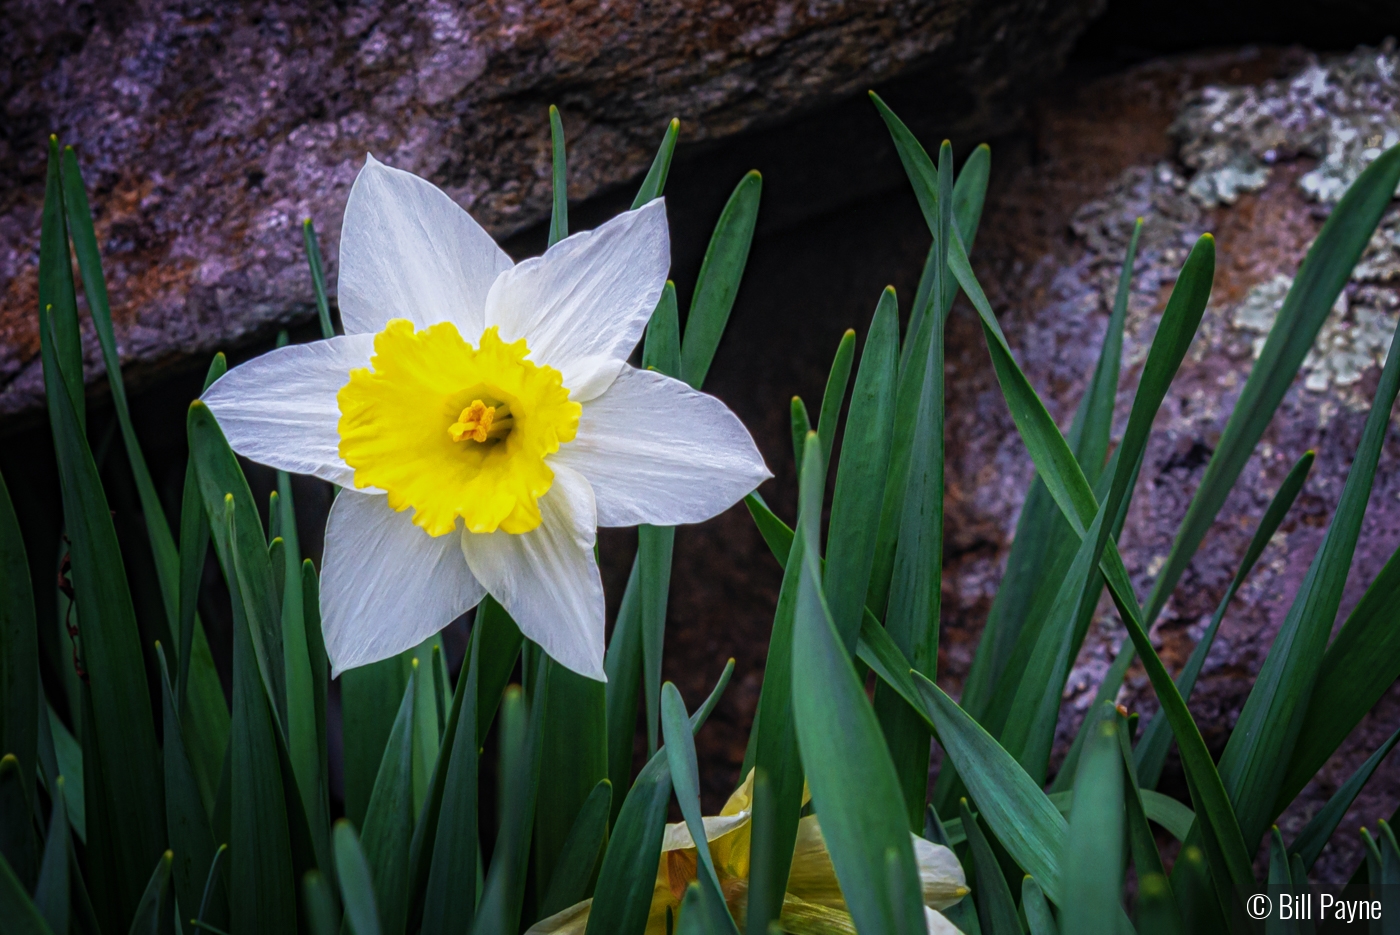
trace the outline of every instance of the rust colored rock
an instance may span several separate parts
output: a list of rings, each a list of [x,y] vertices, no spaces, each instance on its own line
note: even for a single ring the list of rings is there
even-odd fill
[[[681,117],[685,142],[717,141],[918,69],[927,73],[929,89],[969,125],[1005,128],[1025,87],[1056,71],[1069,47],[1103,0],[1061,0],[822,2],[610,2],[588,3],[409,2],[204,4],[166,0],[93,5],[11,0],[0,12],[0,95],[6,100],[0,149],[0,418],[34,408],[40,402],[34,286],[45,139],[51,131],[78,148],[93,196],[123,360],[143,368],[238,343],[312,315],[297,225],[308,215],[322,228],[332,284],[339,223],[348,189],[366,151],[441,184],[498,237],[547,217],[549,201],[547,103],[560,104],[570,138],[570,197],[585,198],[644,173],[668,119]],[[101,371],[94,345],[88,355],[89,380]]]

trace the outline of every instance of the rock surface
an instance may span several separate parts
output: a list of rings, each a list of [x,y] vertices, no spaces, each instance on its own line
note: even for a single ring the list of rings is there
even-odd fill
[[[1157,420],[1120,546],[1139,594],[1147,595],[1287,287],[1333,204],[1363,165],[1396,140],[1397,54],[1389,45],[1337,57],[1245,53],[1158,63],[1086,87],[1046,107],[1040,163],[1022,170],[988,205],[989,233],[977,249],[1006,333],[1055,414],[1067,424],[1096,357],[1133,221],[1146,219],[1129,308],[1117,429],[1122,431],[1140,369],[1176,272],[1198,235],[1213,231],[1219,252],[1214,290],[1199,333]],[[1230,498],[1152,634],[1173,671],[1185,662],[1233,575],[1260,516],[1292,463],[1310,447],[1318,458],[1303,492],[1232,605],[1190,703],[1210,747],[1219,753],[1330,521],[1351,463],[1400,311],[1400,205],[1392,205]],[[1029,473],[1023,448],[976,345],[982,342],[963,319],[971,367],[950,404],[950,444],[959,446],[949,490],[955,557],[948,570],[955,617],[946,648],[949,675],[965,673],[996,583]],[[1339,624],[1400,541],[1400,431],[1388,435],[1343,602]],[[1400,721],[1400,694],[1392,689],[1279,823],[1288,840]],[[1057,748],[1061,756],[1125,636],[1107,602],[1070,677]],[[1389,816],[1400,798],[1400,768],[1384,764],[1315,868],[1318,880],[1346,880],[1361,855],[1356,826]],[[1119,700],[1148,716],[1157,706],[1145,674],[1136,664]],[[1170,791],[1185,794],[1179,772],[1163,779]]]
[[[791,3],[744,0],[721,4],[683,0],[658,5],[624,0],[592,4],[361,0],[347,4],[213,4],[160,0],[99,4],[11,0],[0,7],[0,175],[0,418],[33,409],[40,401],[34,284],[45,139],[52,132],[78,149],[97,212],[123,359],[141,368],[236,344],[311,316],[310,290],[297,227],[309,215],[321,229],[332,283],[340,218],[348,189],[366,151],[441,184],[498,237],[547,217],[549,148],[545,106],[558,102],[570,137],[570,197],[584,199],[644,173],[668,119],[679,115],[685,143],[711,142],[788,117],[903,74],[923,73],[949,112],[984,131],[1008,127],[1027,86],[1053,73],[1102,0],[965,0]],[[88,379],[100,371],[94,343],[89,356]]]

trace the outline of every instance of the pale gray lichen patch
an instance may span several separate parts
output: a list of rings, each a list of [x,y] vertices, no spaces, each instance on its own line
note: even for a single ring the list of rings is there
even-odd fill
[[[1356,409],[1369,406],[1369,399],[1355,388],[1369,368],[1384,365],[1400,315],[1400,210],[1392,208],[1385,216],[1319,332],[1302,365],[1305,389],[1317,393],[1336,388],[1340,403]],[[1257,360],[1294,279],[1281,273],[1253,287],[1228,315],[1232,327],[1253,337],[1253,354]]]
[[[1171,130],[1180,142],[1180,160],[1195,172],[1187,191],[1202,205],[1232,204],[1241,192],[1255,191],[1266,185],[1271,164],[1303,155],[1318,159],[1318,166],[1301,176],[1298,184],[1311,199],[1327,204],[1337,201],[1371,161],[1400,141],[1400,56],[1392,39],[1377,49],[1364,46],[1345,56],[1313,59],[1290,79],[1267,81],[1257,86],[1206,86],[1186,103]]]

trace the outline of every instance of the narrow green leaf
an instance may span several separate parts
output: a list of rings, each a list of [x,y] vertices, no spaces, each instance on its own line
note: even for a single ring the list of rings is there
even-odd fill
[[[772,785],[772,818],[755,818],[755,828],[772,829],[772,840],[755,843],[756,850],[767,854],[772,863],[767,872],[770,880],[787,880],[802,807],[804,776],[793,712],[793,677],[794,615],[797,606],[805,537],[802,518],[798,521],[798,537],[788,551],[771,634],[763,681],[750,740],[753,756],[744,763],[745,776],[750,766],[765,771]],[[782,902],[759,905],[751,891],[747,909],[750,927],[759,927],[779,918]],[[820,518],[820,505],[825,485],[809,479],[800,486],[799,517],[813,515],[801,498],[817,497],[816,515]],[[775,900],[781,900],[781,889],[767,894]]]
[[[12,932],[16,935],[55,935],[52,931],[24,887],[17,878],[6,860],[0,859],[0,917],[7,922],[7,935]]]
[[[277,748],[275,717],[253,647],[250,624],[239,620],[237,578],[229,576],[236,618],[233,628],[233,710],[229,749],[231,767],[229,833],[229,887],[230,931],[236,935],[255,932],[261,935],[290,935],[296,931],[297,922],[294,863],[286,797]],[[214,528],[224,527],[224,537],[230,541],[239,534],[238,509],[230,495],[225,519]],[[264,554],[258,535],[259,554]],[[206,483],[201,465],[201,483]],[[247,514],[255,522],[256,513]]]
[[[638,574],[642,685],[645,700],[646,732],[649,753],[657,750],[659,730],[661,671],[674,537],[674,528],[644,525],[638,528],[638,549],[636,559]],[[678,378],[681,366],[681,344],[674,284],[668,281],[648,324],[643,357],[644,367]],[[630,746],[635,714],[635,699],[629,708],[633,713],[631,719],[617,725],[627,740],[625,772],[630,774]],[[631,646],[629,633],[619,651],[626,652]],[[616,765],[623,768],[620,737]],[[624,659],[618,655],[616,664],[623,667]],[[616,715],[625,713],[617,708]]]
[[[757,171],[749,171],[736,186],[719,218],[706,251],[689,308],[682,347],[681,378],[697,390],[701,387],[726,326],[742,278],[755,228],[763,181]]]
[[[646,927],[659,863],[671,789],[669,765],[665,751],[658,751],[647,762],[629,791],[613,828],[599,872],[586,931],[592,935],[642,935]],[[731,658],[705,703],[690,718],[692,735],[701,728],[718,702],[733,673],[734,662]]]
[[[1180,920],[1170,886],[1165,876],[1160,874],[1150,874],[1140,878],[1138,888],[1136,926],[1139,935],[1178,935],[1181,931]]]
[[[940,189],[938,171],[927,152],[905,125],[872,90],[869,96],[885,123],[913,188],[922,213],[935,242],[929,253],[913,306],[900,366],[902,375],[909,361],[921,349],[912,339],[920,333],[926,311],[933,307],[931,298],[939,297],[939,316],[946,316],[956,295],[958,284],[941,269],[948,239],[940,208],[950,200]],[[951,192],[951,213],[957,230],[970,252],[980,222],[990,171],[990,149],[983,143],[970,155]],[[945,245],[944,250],[937,249],[940,243]]]
[[[1207,629],[1198,642],[1176,682],[1182,697],[1188,700],[1209,652],[1227,607],[1278,528],[1305,483],[1314,460],[1314,452],[1308,451],[1295,463],[1266,509],[1234,578],[1218,606]],[[1171,742],[1170,728],[1160,710],[1149,723],[1136,747],[1135,758],[1142,785],[1149,788],[1155,787],[1162,771]]]
[[[1075,782],[1073,803],[1063,859],[1065,898],[1062,919],[1065,935],[1100,935],[1114,930],[1119,913],[1123,871],[1123,770],[1116,723],[1112,718],[1103,718],[1088,741]]]
[[[693,737],[689,731],[688,716],[682,699],[674,684],[668,681],[663,687],[662,717],[668,765],[672,780],[672,787],[688,830],[697,850],[703,910],[708,917],[707,930],[738,935],[738,929],[729,913],[708,842],[700,806],[698,768]]]
[[[674,282],[668,279],[647,326],[643,354],[643,368],[656,370],[668,376],[679,377],[681,363],[681,345],[677,298]]]
[[[44,850],[35,891],[35,904],[51,930],[62,933],[69,932],[71,891],[69,871],[70,859],[69,826],[63,793],[64,776],[55,777],[56,794],[52,798],[52,806]]]
[[[1003,872],[965,798],[959,801],[961,823],[967,837],[975,868],[975,895],[981,926],[991,935],[1021,935],[1022,929],[1012,894]]]
[[[322,766],[315,680],[308,640],[302,564],[291,478],[285,471],[278,471],[278,517],[283,544],[280,573],[283,581],[281,611],[283,658],[287,687],[287,744],[298,789],[315,838],[326,839],[329,834],[328,814],[320,804],[325,781]],[[274,561],[274,576],[279,572]]]
[[[1223,783],[1183,700],[1147,636],[1141,612],[1116,546],[1109,540],[1100,566],[1115,603],[1176,735],[1198,814],[1205,817],[1207,853],[1223,877],[1242,887],[1252,879],[1246,847]],[[1096,512],[1095,498],[1069,448],[1011,354],[1001,329],[956,237],[949,258],[952,270],[979,315],[997,375],[1019,431],[1043,479],[1063,514],[1079,533],[1087,516]]]
[[[1371,755],[1335,793],[1300,832],[1288,850],[1301,858],[1305,872],[1310,869],[1364,786],[1381,762],[1400,740],[1400,730],[1397,730]]]
[[[150,866],[164,850],[162,791],[154,729],[137,624],[111,513],[81,423],[61,370],[51,318],[40,310],[41,354],[58,465],[77,614],[81,627],[82,665],[88,676],[83,689],[92,695],[92,757],[84,756],[86,809],[90,845],[101,858],[92,861],[91,881],[105,927],[125,927],[145,886],[145,867]],[[63,244],[62,263],[68,257]]]
[[[201,899],[198,905],[198,914],[193,921],[196,928],[202,928],[214,918],[227,915],[227,896],[223,872],[223,866],[228,850],[228,843],[223,843],[217,848],[208,869]]]
[[[434,643],[432,650],[432,677],[433,697],[439,735],[438,739],[440,745],[445,732],[448,698],[451,692],[450,683],[450,677],[447,672],[445,654],[440,643]]]
[[[215,852],[215,844],[193,769],[186,752],[182,724],[176,713],[176,703],[163,648],[157,643],[157,655],[161,670],[162,690],[162,755],[166,793],[165,810],[166,827],[174,857],[172,869],[176,896],[180,906],[191,907],[199,904],[202,885]],[[206,920],[219,927],[226,927],[227,919],[219,917]]]
[[[420,814],[410,847],[410,932],[421,926],[422,935],[437,935],[450,931],[455,921],[472,917],[476,909],[476,890],[459,882],[477,878],[479,753],[476,713],[479,705],[482,646],[487,617],[478,611],[463,672],[458,677],[428,803]]]
[[[608,770],[606,684],[570,671],[551,660],[544,702],[541,774],[536,809],[533,859],[538,890],[544,893],[551,888],[556,866],[562,855],[568,838],[597,785],[607,779]]]
[[[959,703],[988,728],[999,731],[1002,723],[987,722],[988,707],[1005,671],[1018,669],[1011,663],[1026,623],[1045,619],[1073,558],[1072,550],[1052,547],[1069,536],[1070,524],[1061,514],[1044,483],[1037,474],[1031,485],[1018,519],[1011,550]],[[1107,451],[1117,393],[1123,334],[1132,274],[1142,223],[1140,218],[1134,227],[1119,279],[1119,288],[1090,383],[1078,405],[1067,439],[1088,480],[1097,483]],[[934,803],[942,805],[957,787],[954,770],[946,770],[939,776]],[[1060,772],[1067,789],[1085,736],[1082,728]]]
[[[1026,875],[1022,882],[1022,904],[1031,935],[1059,935],[1059,930],[1043,892],[1032,876]]]
[[[501,709],[500,743],[502,794],[501,818],[490,868],[473,930],[480,935],[513,935],[518,930],[524,886],[525,862],[534,804],[531,793],[534,755],[531,746],[533,722],[538,721],[538,713],[527,710],[524,693],[515,685],[505,691]]]
[[[1176,900],[1185,929],[1193,935],[1198,932],[1225,935],[1227,916],[1222,914],[1220,900],[1206,855],[1196,842],[1184,845],[1172,870],[1170,889]],[[1199,840],[1199,836],[1193,836],[1193,840]]]
[[[775,880],[772,875],[775,865],[771,850],[774,841],[772,787],[766,771],[755,769],[752,790],[753,795],[751,812],[749,894],[750,905],[763,906],[782,905],[782,891],[786,889],[786,880]],[[746,918],[748,935],[768,935],[768,925],[756,914],[749,912]]]
[[[413,664],[384,752],[367,808],[360,840],[377,897],[382,935],[401,935],[406,926],[409,852],[413,828],[413,747],[416,685],[421,673],[417,665]]]
[[[191,561],[183,562],[136,435],[130,415],[99,250],[83,179],[72,147],[63,148],[61,174],[66,217],[93,326],[100,346],[116,416],[141,506],[166,615],[159,630],[167,634],[165,646],[176,653],[175,663],[179,674],[177,709],[190,724],[190,751],[205,808],[211,807],[216,777],[228,733],[228,709],[203,629],[194,615],[194,594],[185,603],[184,592],[193,570],[202,570],[207,529],[196,497],[192,504]],[[217,356],[215,366],[222,374],[222,355]],[[198,578],[194,577],[190,587],[197,588]]]
[[[1277,826],[1274,825],[1268,838],[1269,844],[1269,861],[1267,875],[1267,883],[1271,886],[1291,887],[1292,881],[1287,850]],[[1267,927],[1271,934],[1275,931],[1286,932],[1296,932],[1296,926],[1284,926],[1272,925]],[[1275,923],[1288,920],[1272,919]]]
[[[971,251],[979,228],[990,178],[991,155],[989,146],[984,143],[978,145],[967,158],[957,176],[953,191],[953,216],[965,246]],[[945,296],[945,304],[951,302],[951,297]]]
[[[935,677],[941,602],[941,577],[943,546],[944,427],[943,396],[944,345],[942,324],[929,319],[934,326],[926,354],[904,482],[885,624],[892,640],[916,670]],[[921,825],[928,782],[929,738],[909,706],[883,685],[876,686],[875,708],[899,777],[909,826],[913,830]]]
[[[246,626],[249,630],[254,657],[280,731],[285,732],[287,703],[280,601],[275,592],[273,574],[255,502],[235,456],[209,408],[197,400],[189,408],[187,423],[191,451],[217,555],[231,590],[237,589],[238,597],[233,601],[235,628]],[[225,508],[225,499],[229,497],[241,522],[231,526]]]
[[[1146,818],[1162,827],[1180,841],[1185,841],[1189,834],[1195,821],[1195,815],[1188,806],[1163,794],[1150,790],[1140,790],[1141,801]],[[960,820],[955,818],[943,823],[943,832],[946,839],[946,845],[951,847],[962,843],[966,840]],[[1072,790],[1048,794],[1048,801],[1063,816],[1067,816],[1072,807]]]
[[[105,279],[85,188],[72,146],[63,148],[61,178],[68,231],[71,238],[91,319],[100,345],[112,400],[140,502],[154,558],[170,634],[174,634],[178,618],[179,596],[179,557],[171,531],[135,433],[130,415],[113,327]]]
[[[713,928],[710,914],[707,910],[702,889],[697,882],[691,882],[687,887],[681,901],[679,912],[673,927],[669,907],[667,922],[668,935],[673,929],[676,935],[717,935],[717,930]]]
[[[436,692],[433,682],[433,651],[439,640],[438,634],[434,634],[412,649],[408,664],[416,672],[412,737],[411,808],[415,819],[421,812],[426,802],[440,747],[440,728],[438,718]]]
[[[318,240],[311,217],[303,220],[303,237],[317,306],[319,322],[323,340],[336,336],[330,315],[321,257]]]
[[[318,871],[313,870],[304,875],[302,883],[302,902],[305,919],[311,935],[338,935],[340,926],[330,885],[323,874]]]
[[[399,705],[389,699],[402,699],[407,680],[404,662],[397,656],[382,661],[345,671],[340,675],[342,723],[353,728],[343,730],[345,815],[353,823],[362,824]]]
[[[1054,601],[1050,621],[1043,628],[1028,670],[1016,674],[1018,686],[1001,740],[1037,780],[1043,780],[1051,747],[1061,692],[1083,636],[1076,624],[1099,599],[1100,586],[1094,569],[1111,537],[1111,524],[1127,499],[1145,449],[1153,421],[1196,332],[1208,300],[1215,267],[1214,239],[1207,233],[1197,241],[1182,268],[1161,318],[1136,392],[1125,433],[1115,457],[1112,484],[1095,517],[1092,532],[1084,536],[1070,571]]]
[[[268,546],[268,559],[272,574],[274,602],[279,606],[283,605],[285,601],[286,568],[287,558],[285,542],[279,535],[270,539]],[[275,516],[277,510],[276,495],[274,491],[270,515]],[[286,644],[284,639],[284,650]]]
[[[36,835],[33,804],[25,795],[21,775],[21,767],[14,754],[5,754],[0,759],[0,814],[5,820],[0,826],[0,855],[7,861],[27,892],[33,890],[39,873],[40,841]]]
[[[86,842],[83,754],[81,746],[54,712],[51,706],[46,705],[46,721],[54,742],[58,772],[64,779],[63,789],[69,821],[80,841]]]
[[[874,560],[874,554],[892,441],[898,346],[898,303],[893,289],[885,289],[877,305],[862,352],[844,433],[833,498],[827,546],[827,563],[823,583],[831,614],[848,654],[854,652]]]
[[[607,830],[611,807],[611,783],[603,778],[597,784],[580,810],[559,853],[539,914],[543,918],[554,914],[588,897],[594,873],[607,838]]]
[[[505,690],[522,652],[523,637],[514,621],[499,603],[488,595],[477,607],[475,626],[481,629],[480,661],[481,665],[477,713],[477,742],[479,747],[484,742],[489,726],[495,718]]]
[[[1310,780],[1400,675],[1400,634],[1394,624],[1400,609],[1400,550],[1396,551],[1367,589],[1322,658],[1315,685],[1282,787],[1275,801],[1275,811],[1281,812]]]
[[[905,373],[911,376],[922,366],[906,462],[900,465],[901,476],[890,478],[888,483],[903,484],[898,513],[890,518],[897,523],[898,532],[891,571],[885,625],[895,643],[916,670],[936,678],[943,549],[944,463],[944,310],[941,305],[920,327],[928,331],[927,346],[911,356]],[[916,713],[886,687],[877,685],[875,707],[902,787],[910,830],[921,827],[928,784],[929,741]],[[936,215],[930,221],[937,252],[933,269],[933,295],[942,296],[949,278],[945,252],[952,228],[953,157],[950,143],[943,141],[936,171]]]
[[[25,800],[35,802],[34,778],[38,753],[38,735],[41,697],[39,681],[38,636],[34,599],[27,556],[17,518],[4,479],[0,476],[0,751],[14,754],[18,762],[18,778]],[[29,820],[26,814],[0,816],[0,823],[11,825]]]
[[[668,125],[657,153],[647,173],[631,206],[633,210],[643,206],[652,200],[662,195],[674,152],[680,124],[679,119],[673,118]]]
[[[315,791],[314,800],[307,807],[308,819],[312,833],[321,845],[329,847],[330,827],[330,816],[328,746],[326,721],[329,666],[322,633],[319,606],[319,584],[316,570],[310,559],[304,559],[300,567],[302,612],[310,671],[315,735],[314,740],[318,761],[317,779],[319,784]]]
[[[1381,856],[1381,877],[1382,919],[1385,911],[1389,909],[1392,920],[1400,908],[1400,900],[1396,896],[1397,886],[1400,886],[1400,847],[1388,822],[1382,819],[1378,821]],[[1391,927],[1383,925],[1383,931]]]
[[[1237,401],[1174,540],[1171,551],[1147,601],[1144,619],[1149,627],[1162,608],[1211,525],[1273,415],[1400,183],[1400,146],[1392,147],[1374,160],[1348,190],[1328,218],[1298,272]]]
[[[171,885],[173,854],[168,849],[158,862],[139,902],[129,931],[130,935],[169,935],[174,931],[173,902],[173,889]]]
[[[880,733],[879,722],[827,612],[821,591],[818,549],[825,472],[818,435],[809,432],[801,475],[799,534],[802,538],[801,559],[791,655],[792,715],[814,803],[847,906],[859,931],[873,933],[914,932],[924,928],[919,879],[897,774]],[[898,883],[892,888],[886,884],[891,875]]]
[[[819,412],[817,429],[822,445],[823,463],[830,463],[832,450],[835,440],[836,429],[845,398],[854,361],[856,337],[854,329],[847,329],[838,345],[828,377]]]
[[[60,148],[56,137],[50,135],[45,194],[42,210],[38,286],[41,343],[47,338],[51,339],[55,357],[54,378],[63,380],[79,431],[85,430],[85,391],[82,350],[64,204]],[[51,418],[57,442],[57,425],[51,411]],[[47,367],[45,386],[50,385]]]
[[[1063,907],[1059,864],[1068,827],[1061,814],[1015,759],[934,683],[917,674],[913,677],[926,712],[937,726],[938,737],[948,759],[955,763],[991,830],[1017,864],[1034,876],[1048,898]]]
[[[341,899],[345,909],[344,924],[350,935],[381,935],[380,918],[373,875],[369,861],[352,824],[347,819],[340,819],[333,827],[333,839],[336,871],[340,884]]]
[[[605,656],[608,757],[608,772],[615,794],[612,798],[610,822],[615,822],[631,784],[632,759],[642,674],[641,589],[639,581],[640,562],[634,558]]]
[[[552,246],[568,236],[568,221],[567,216],[568,204],[565,136],[559,111],[555,105],[550,105],[548,113],[551,134],[552,170],[552,207],[551,220],[547,245]]]
[[[1103,714],[1117,718],[1117,733],[1124,777],[1124,799],[1129,846],[1138,880],[1157,879],[1171,892],[1153,833],[1148,823],[1148,812],[1133,761],[1130,733],[1127,719],[1117,713],[1110,703],[1101,707]],[[1158,928],[1164,928],[1174,933],[1182,933],[1182,925],[1173,897],[1166,906],[1154,908],[1153,912],[1162,917],[1156,921]],[[1189,821],[1185,832],[1189,834]]]
[[[1382,879],[1382,857],[1379,847],[1366,828],[1362,827],[1360,831],[1365,849],[1365,865],[1367,872],[1366,881],[1370,883],[1372,897],[1379,895],[1379,889]]]
[[[1257,840],[1276,816],[1275,805],[1299,733],[1341,599],[1391,413],[1400,385],[1400,355],[1394,356],[1383,368],[1375,399],[1333,519],[1266,658],[1220,760],[1219,769],[1237,811],[1246,842]],[[1394,153],[1400,167],[1400,147]],[[1344,735],[1334,735],[1338,744]]]
[[[180,518],[178,652],[176,689],[177,711],[190,722],[186,745],[206,811],[212,811],[229,735],[229,709],[205,633],[197,615],[197,602],[209,544],[210,530],[193,458],[189,458],[186,465]],[[215,355],[205,378],[205,389],[226,372],[226,360],[221,352]]]

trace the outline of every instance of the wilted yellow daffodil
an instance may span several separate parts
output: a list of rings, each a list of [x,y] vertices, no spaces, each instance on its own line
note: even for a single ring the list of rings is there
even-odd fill
[[[351,189],[341,232],[338,299],[345,336],[281,348],[232,369],[202,396],[235,450],[255,461],[342,485],[327,524],[321,594],[325,645],[334,673],[387,658],[423,641],[490,593],[508,610],[524,633],[564,666],[594,679],[604,679],[604,597],[593,550],[597,526],[700,522],[731,506],[770,475],[748,432],[723,403],[674,379],[627,365],[665,284],[670,259],[665,207],[660,199],[553,245],[544,255],[515,264],[462,208],[429,182],[369,158]]]
[[[855,935],[856,931],[843,896],[815,814],[801,818],[779,924],[783,931],[795,935]],[[742,930],[746,917],[750,853],[753,771],[730,798],[719,815],[703,818],[709,847],[728,906]],[[685,823],[667,824],[646,931],[647,935],[666,935],[666,912],[677,913],[687,886],[698,878],[698,852]],[[950,849],[912,835],[920,876],[927,928],[930,935],[955,935],[960,931],[937,911],[956,903],[969,892],[960,863]],[[585,935],[592,900],[586,900],[534,924],[525,935]]]

